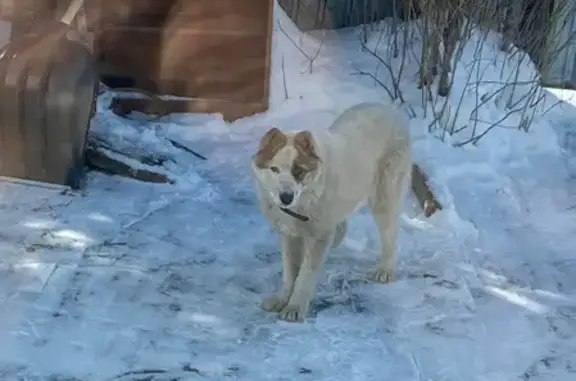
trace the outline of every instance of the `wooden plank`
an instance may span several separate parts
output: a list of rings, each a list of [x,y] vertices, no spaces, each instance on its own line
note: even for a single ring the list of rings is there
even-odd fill
[[[156,183],[164,183],[173,184],[175,181],[169,178],[166,174],[145,168],[140,168],[132,166],[120,159],[129,160],[130,158],[124,155],[114,154],[104,149],[98,149],[98,147],[88,146],[86,152],[86,158],[87,166],[93,169],[99,170],[107,173],[135,179],[140,181]]]
[[[179,28],[188,28],[192,27],[206,31],[220,31],[241,32],[249,34],[264,34],[267,30],[267,16],[269,0],[129,0],[98,0],[96,5],[99,9],[99,22],[102,26],[107,25],[122,26],[166,28],[172,26]]]
[[[6,182],[21,185],[28,186],[32,186],[42,188],[60,190],[64,191],[71,189],[69,186],[65,185],[49,183],[32,180],[18,178],[5,176],[0,176],[0,182]]]
[[[267,0],[199,0],[192,1],[185,0],[180,0],[175,6],[173,10],[173,15],[169,22],[175,24],[174,27],[197,28],[204,31],[218,31],[241,32],[245,34],[264,35],[267,33],[268,25],[268,12],[271,2]]]
[[[266,39],[262,37],[242,36],[237,37],[190,33],[182,29],[176,36],[166,43],[163,58],[160,64],[159,78],[162,83],[159,87],[162,94],[184,95],[197,98],[214,98],[238,102],[258,102],[266,97],[268,72],[266,50]],[[182,77],[187,78],[185,91],[171,85],[175,81],[181,81]],[[189,48],[183,48],[189,43]]]

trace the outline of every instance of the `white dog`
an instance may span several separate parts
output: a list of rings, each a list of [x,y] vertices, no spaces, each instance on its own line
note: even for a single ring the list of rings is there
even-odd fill
[[[270,129],[261,139],[258,151],[253,157],[252,165],[260,208],[280,235],[283,266],[283,290],[262,301],[262,308],[267,311],[278,312],[281,319],[291,321],[302,321],[307,315],[310,303],[315,291],[317,275],[327,249],[339,244],[346,233],[346,219],[366,201],[378,226],[381,240],[381,259],[373,280],[384,283],[392,281],[394,276],[397,227],[401,205],[409,184],[412,164],[410,142],[406,119],[394,107],[373,103],[363,103],[344,111],[327,130],[315,132],[305,131],[282,132],[276,128]]]

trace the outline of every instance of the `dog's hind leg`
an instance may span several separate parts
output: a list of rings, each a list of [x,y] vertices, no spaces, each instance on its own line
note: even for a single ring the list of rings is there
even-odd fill
[[[394,280],[396,256],[396,243],[400,210],[405,195],[410,184],[411,164],[411,156],[409,150],[405,148],[397,151],[382,160],[379,166],[372,193],[368,201],[369,206],[379,230],[381,245],[381,256],[379,265],[372,279],[377,282],[386,283]]]
[[[281,249],[283,269],[283,285],[281,290],[267,298],[261,303],[261,308],[269,312],[279,312],[285,307],[289,300],[293,290],[296,278],[300,269],[304,248],[304,242],[302,237],[297,237],[282,235],[281,240]]]

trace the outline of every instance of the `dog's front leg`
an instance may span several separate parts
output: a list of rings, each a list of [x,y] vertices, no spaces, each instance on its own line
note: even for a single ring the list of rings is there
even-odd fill
[[[282,235],[281,240],[281,251],[283,267],[283,285],[280,291],[265,299],[262,303],[261,308],[269,312],[279,312],[286,306],[293,291],[295,280],[299,271],[302,260],[302,255],[304,248],[303,238],[301,237]]]
[[[332,240],[332,233],[328,233],[318,237],[306,237],[304,240],[304,254],[298,274],[295,280],[293,290],[287,305],[281,310],[279,315],[280,319],[290,321],[302,321],[306,318],[314,292],[316,285],[317,275],[324,258],[326,250],[330,245]]]

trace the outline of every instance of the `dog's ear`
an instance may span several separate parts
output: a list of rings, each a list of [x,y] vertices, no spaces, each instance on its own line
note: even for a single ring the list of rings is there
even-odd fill
[[[272,146],[284,145],[286,142],[286,137],[282,131],[275,127],[273,127],[266,132],[263,136],[260,141],[259,150],[268,149]]]
[[[265,166],[268,161],[270,161],[279,150],[287,144],[287,138],[285,134],[277,128],[274,127],[269,130],[266,133],[260,140],[259,147],[257,152],[253,158],[255,165],[261,168]]]
[[[297,149],[299,153],[298,161],[302,164],[312,169],[316,167],[321,160],[317,153],[314,143],[313,137],[311,131],[302,131],[297,133],[294,137],[294,145]]]

